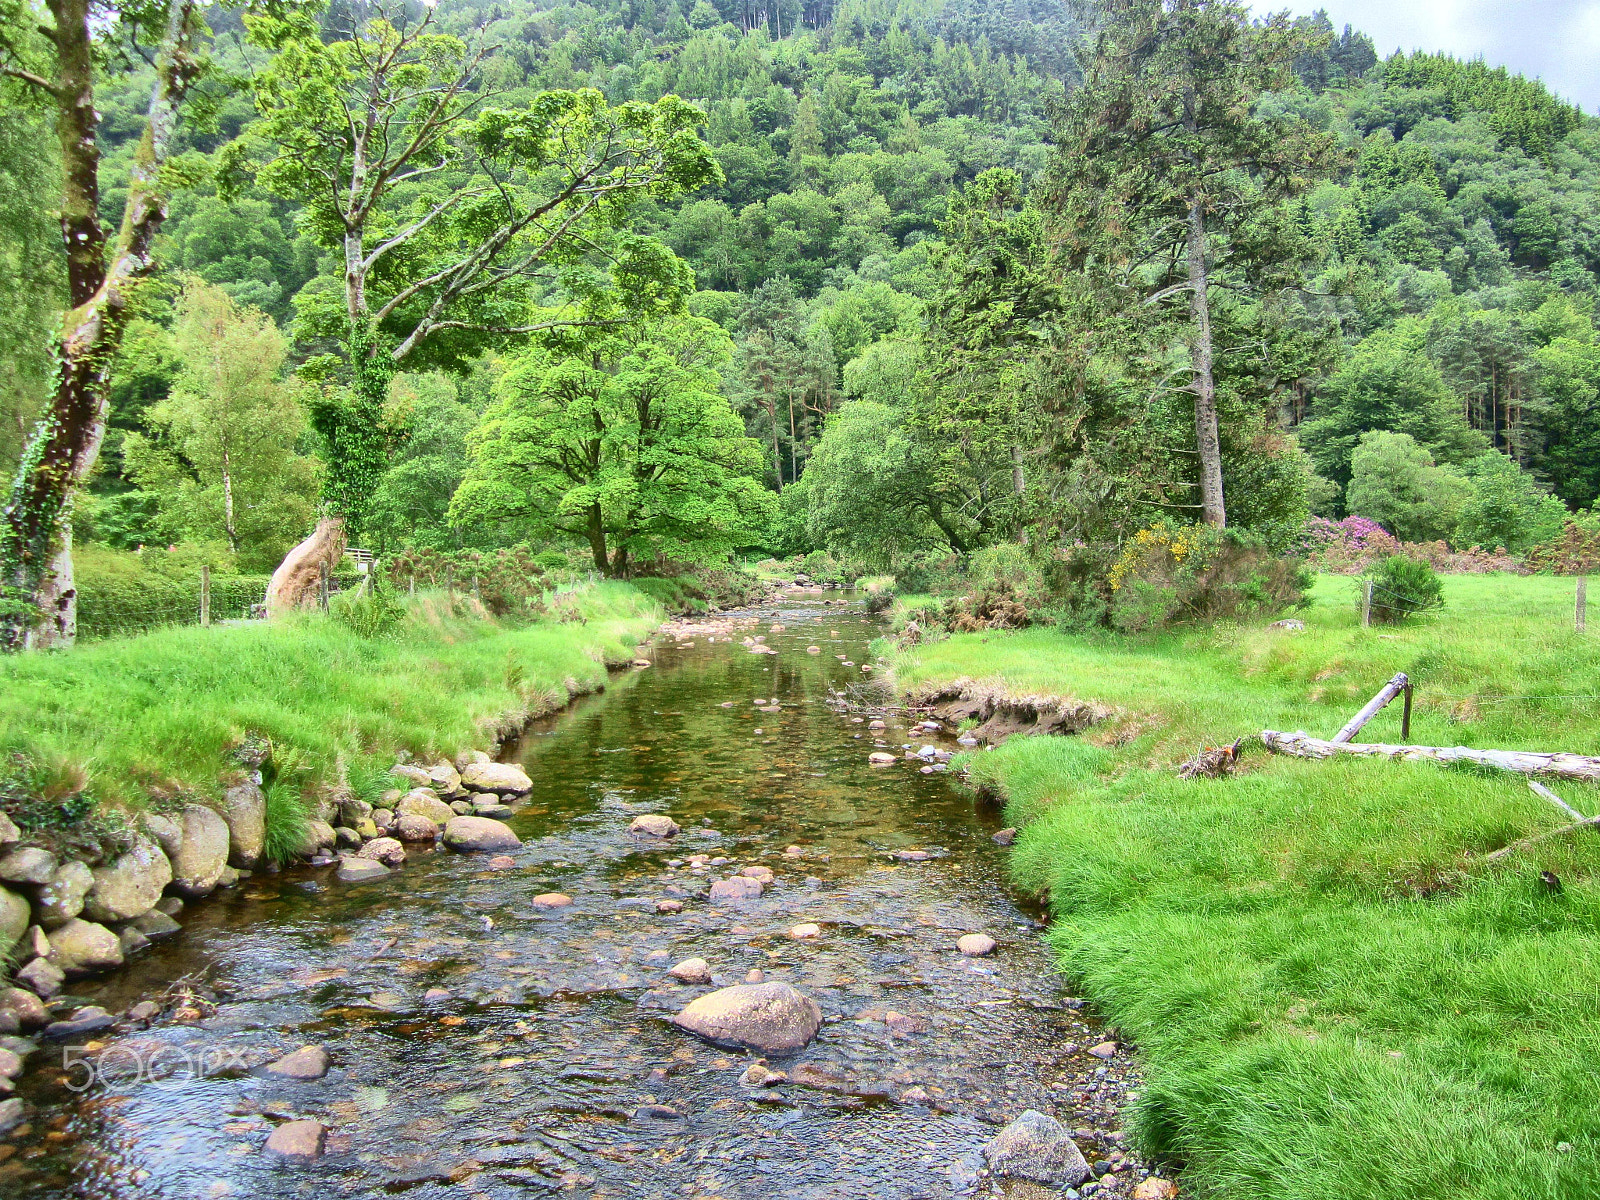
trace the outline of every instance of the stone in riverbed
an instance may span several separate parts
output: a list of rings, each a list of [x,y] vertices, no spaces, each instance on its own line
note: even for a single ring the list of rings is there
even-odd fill
[[[363,840],[361,834],[353,828],[341,825],[334,828],[337,841],[337,847],[347,849],[354,849],[359,847]]]
[[[489,859],[485,865],[490,869],[499,870],[516,867],[516,860],[510,856],[502,855],[498,855]]]
[[[1018,831],[1016,827],[1009,827],[995,832],[992,836],[992,840],[998,844],[1004,846],[1009,846],[1013,844]]]
[[[534,897],[530,903],[539,908],[552,909],[565,908],[573,903],[572,898],[560,893],[546,893]]]
[[[789,932],[789,936],[796,940],[809,940],[821,937],[822,931],[818,924],[811,922],[805,922],[795,925]]]
[[[175,934],[181,931],[181,926],[170,916],[156,909],[134,918],[129,924],[149,939],[157,939]]]
[[[463,815],[452,818],[444,828],[444,842],[449,848],[458,852],[488,852],[508,850],[521,846],[520,838],[503,822],[484,817]]]
[[[107,1028],[115,1023],[116,1018],[102,1007],[91,1005],[78,1008],[69,1018],[52,1022],[44,1029],[44,1036],[58,1040],[94,1032]]]
[[[266,797],[260,786],[250,781],[225,790],[220,813],[229,830],[229,863],[239,869],[252,870],[259,864],[265,845],[266,821]]]
[[[680,913],[683,909],[683,905],[681,901],[674,899],[663,899],[657,901],[655,906],[657,913],[668,914]]]
[[[696,957],[684,960],[669,969],[668,974],[681,982],[691,984],[702,984],[711,982],[712,976],[709,965],[704,959]]]
[[[439,824],[427,817],[414,812],[408,812],[397,815],[394,832],[402,842],[431,842],[437,840],[441,828]],[[452,813],[449,819],[455,819]]]
[[[634,818],[629,827],[629,832],[659,838],[670,838],[676,836],[680,831],[679,825],[669,817],[662,814],[643,814]]]
[[[736,876],[713,882],[709,891],[709,901],[740,902],[759,898],[763,892],[763,884],[758,880],[743,876]]]
[[[775,876],[772,870],[766,866],[757,864],[743,868],[739,875],[757,880],[765,886],[775,883]]]
[[[172,883],[176,890],[189,898],[209,894],[217,885],[227,864],[229,833],[227,823],[214,811],[201,805],[188,805],[183,809],[179,823],[181,830],[181,843],[175,856],[171,858]]]
[[[869,754],[868,759],[869,764],[876,767],[880,767],[892,765],[897,761],[896,756],[890,753],[881,751],[876,751]]]
[[[92,871],[92,886],[83,898],[82,914],[92,921],[109,922],[129,920],[150,910],[159,899],[173,875],[171,863],[155,841],[134,835],[130,848],[109,865]]]
[[[37,847],[17,847],[0,857],[0,879],[10,883],[48,884],[57,869],[57,858],[48,851]]]
[[[49,1023],[50,1018],[49,1013],[38,996],[20,987],[0,988],[0,1013],[12,1014],[23,1029],[39,1028]]]
[[[732,985],[696,998],[671,1020],[675,1025],[720,1046],[751,1048],[767,1054],[799,1050],[811,1041],[820,1026],[823,1014],[815,1001],[782,982],[771,982],[753,985]]]
[[[385,877],[389,872],[389,868],[382,863],[371,859],[361,858],[347,858],[342,860],[336,872],[336,878],[345,882],[360,882]]]
[[[1089,1176],[1091,1170],[1078,1148],[1059,1121],[1043,1113],[1029,1109],[1008,1125],[983,1147],[983,1155],[989,1167],[996,1175],[1024,1180],[1057,1188],[1074,1187]]]
[[[359,828],[360,822],[372,819],[373,805],[360,797],[347,796],[338,803],[337,812],[338,824],[352,828]]]
[[[116,932],[124,957],[129,956],[148,947],[151,940],[130,923]]]
[[[320,1157],[324,1151],[326,1135],[325,1126],[314,1120],[305,1119],[286,1122],[273,1130],[266,1143],[266,1149],[270,1152],[292,1160],[306,1161]]]
[[[81,914],[86,898],[96,879],[87,864],[74,860],[58,866],[50,882],[40,887],[35,894],[34,907],[40,924],[48,930]]]
[[[532,781],[522,769],[514,764],[490,762],[468,764],[461,774],[462,785],[470,791],[481,792],[506,792],[518,794],[525,794],[532,790]]]
[[[0,959],[4,959],[27,931],[31,922],[31,907],[26,897],[7,888],[0,887]]]
[[[465,799],[461,799],[450,802],[450,808],[457,815],[469,815],[473,813],[474,809],[474,805]]]
[[[1089,1054],[1102,1060],[1108,1061],[1115,1056],[1117,1049],[1117,1043],[1113,1041],[1105,1041],[1089,1049]]]
[[[422,817],[440,827],[456,815],[450,807],[429,790],[419,788],[410,792],[397,804],[395,811],[397,820],[407,815],[413,815]]]
[[[34,960],[15,972],[14,978],[16,982],[43,999],[48,999],[59,992],[65,980],[65,973],[54,963],[47,959],[41,958]]]
[[[122,947],[118,937],[103,925],[78,918],[74,919],[57,928],[50,936],[52,949],[51,960],[70,979],[121,965],[124,957]]]
[[[962,955],[972,957],[984,956],[993,952],[997,946],[993,938],[981,933],[963,935],[957,942],[957,947]]]
[[[470,807],[469,815],[503,821],[508,819],[514,815],[514,809],[495,798],[491,794],[489,798],[475,801]]]
[[[356,854],[357,858],[379,862],[388,867],[397,867],[406,861],[406,853],[403,846],[397,839],[390,837],[380,837],[367,843]]]
[[[263,1067],[264,1073],[280,1078],[298,1081],[309,1081],[321,1079],[327,1073],[329,1066],[329,1056],[321,1046],[309,1045],[301,1048]]]
[[[21,1098],[15,1097],[0,1103],[0,1135],[7,1134],[22,1123],[26,1114],[25,1102]]]
[[[459,794],[462,788],[461,776],[451,762],[442,761],[427,767],[428,782],[432,789],[442,796],[451,797]]]

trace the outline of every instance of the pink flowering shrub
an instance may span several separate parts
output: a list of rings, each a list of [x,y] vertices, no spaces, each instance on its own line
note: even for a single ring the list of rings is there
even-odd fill
[[[1318,517],[1310,519],[1302,532],[1301,541],[1308,566],[1317,571],[1336,574],[1354,575],[1363,573],[1375,561],[1399,554],[1425,562],[1439,572],[1457,574],[1525,571],[1523,563],[1501,549],[1490,551],[1475,546],[1465,550],[1452,550],[1445,541],[1402,543],[1376,522],[1361,516],[1349,516],[1338,522]]]

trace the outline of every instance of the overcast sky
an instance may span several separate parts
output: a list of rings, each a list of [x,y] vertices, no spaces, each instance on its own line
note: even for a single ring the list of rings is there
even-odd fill
[[[1581,104],[1591,115],[1600,109],[1600,0],[1321,0],[1281,0],[1276,4],[1255,1],[1257,12],[1287,8],[1300,15],[1323,7],[1337,30],[1347,23],[1370,35],[1381,58],[1397,49],[1447,51],[1461,58],[1483,57],[1490,65],[1504,65],[1517,72],[1538,77],[1564,98]]]

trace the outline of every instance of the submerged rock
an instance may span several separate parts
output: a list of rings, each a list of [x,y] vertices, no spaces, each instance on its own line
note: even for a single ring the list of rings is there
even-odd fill
[[[381,878],[390,873],[390,869],[381,862],[365,858],[347,858],[342,860],[336,872],[336,878],[345,882],[358,882]]]
[[[994,939],[985,934],[979,933],[963,935],[957,942],[957,947],[962,955],[972,957],[985,956],[993,952],[997,946]]]
[[[534,897],[531,902],[536,907],[547,909],[555,909],[567,907],[573,903],[572,898],[560,893],[546,893]]]
[[[400,841],[391,837],[379,837],[365,844],[356,854],[356,858],[379,862],[391,868],[401,865],[406,859],[406,852]]]
[[[668,970],[668,974],[681,982],[692,984],[711,983],[712,975],[709,965],[704,959],[696,957],[683,960]]]
[[[711,901],[738,902],[757,899],[763,894],[763,885],[759,880],[743,876],[735,876],[712,883],[708,896]]]
[[[1058,1120],[1031,1108],[1008,1125],[983,1147],[983,1155],[989,1167],[995,1174],[1060,1188],[1074,1187],[1090,1175],[1090,1168],[1073,1140]]]
[[[659,838],[670,838],[676,836],[680,831],[679,825],[669,817],[662,814],[643,814],[634,818],[629,827],[629,832]]]
[[[320,1079],[326,1074],[329,1067],[329,1056],[322,1047],[309,1044],[263,1067],[264,1073],[281,1078],[299,1081],[310,1081]]]
[[[289,1159],[308,1160],[320,1157],[325,1147],[326,1132],[325,1127],[315,1120],[306,1119],[291,1121],[276,1127],[265,1144],[268,1151]]]
[[[732,985],[696,998],[671,1020],[674,1024],[717,1045],[750,1048],[766,1053],[778,1053],[799,1050],[814,1038],[823,1018],[818,1003],[783,982],[769,982],[755,985]]]

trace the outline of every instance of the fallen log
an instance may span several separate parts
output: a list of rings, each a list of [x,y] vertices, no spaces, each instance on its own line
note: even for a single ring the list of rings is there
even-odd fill
[[[1325,759],[1337,753],[1415,761],[1457,762],[1472,763],[1524,774],[1594,782],[1600,782],[1600,758],[1566,753],[1545,753],[1397,744],[1337,742],[1313,737],[1303,731],[1289,732],[1262,731],[1262,741],[1272,752],[1314,759]]]
[[[1491,852],[1485,856],[1485,861],[1494,861],[1549,839],[1581,829],[1592,829],[1600,827],[1600,817],[1583,819],[1567,825],[1519,840]]]

